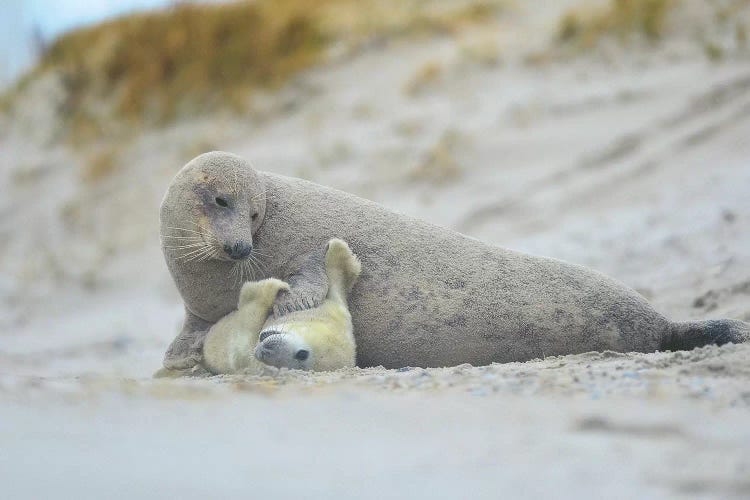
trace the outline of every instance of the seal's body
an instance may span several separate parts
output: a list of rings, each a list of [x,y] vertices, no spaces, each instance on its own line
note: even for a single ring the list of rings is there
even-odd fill
[[[239,372],[261,374],[265,365],[283,368],[322,371],[328,371],[355,366],[355,344],[351,317],[347,305],[347,296],[360,272],[360,261],[354,256],[346,243],[338,239],[332,239],[328,244],[325,256],[325,269],[328,283],[327,294],[320,306],[290,313],[279,318],[268,319],[271,308],[280,291],[289,290],[288,283],[272,278],[256,282],[246,282],[241,289],[237,310],[226,315],[210,328],[206,336],[203,349],[203,366],[212,374],[227,374]]]
[[[352,318],[347,305],[347,296],[360,273],[361,266],[358,259],[352,253],[346,243],[338,239],[331,239],[325,257],[325,267],[328,284],[327,294],[321,306],[308,309],[296,311],[268,321],[260,334],[260,340],[255,351],[256,358],[266,364],[280,368],[328,371],[355,366],[355,340],[353,334]]]
[[[327,293],[320,277],[301,264],[317,257],[309,253],[335,236],[346,241],[362,261],[363,271],[349,298],[357,345],[358,366],[443,366],[467,363],[478,365],[600,350],[647,352],[745,340],[750,330],[744,322],[726,320],[683,324],[671,322],[655,311],[637,292],[595,271],[553,259],[531,256],[486,244],[450,230],[394,212],[356,196],[305,181],[254,170],[246,160],[227,153],[213,152],[196,157],[177,174],[165,197],[161,212],[162,235],[167,263],[185,303],[187,315],[183,330],[165,355],[165,368],[185,368],[200,360],[200,341],[210,326],[234,308],[241,287],[227,279],[234,269],[251,258],[255,279],[271,277],[312,284],[281,293],[274,308],[277,317],[289,310],[317,305]],[[183,258],[182,250],[169,247],[169,241],[194,242],[202,252],[199,259]],[[249,246],[249,257],[239,260]]]

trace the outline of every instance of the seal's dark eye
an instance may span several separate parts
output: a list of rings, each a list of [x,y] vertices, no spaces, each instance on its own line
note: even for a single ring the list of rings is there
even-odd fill
[[[252,215],[251,218],[253,221],[257,219],[258,215],[257,213],[256,213]]]
[[[221,207],[228,207],[228,203],[227,200],[221,197],[216,197],[215,200],[216,204]]]

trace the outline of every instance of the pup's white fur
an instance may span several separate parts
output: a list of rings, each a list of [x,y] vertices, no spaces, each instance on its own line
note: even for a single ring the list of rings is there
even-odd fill
[[[327,296],[320,306],[312,309],[294,312],[280,318],[266,320],[279,290],[288,290],[288,284],[273,278],[245,284],[241,291],[237,310],[224,317],[209,330],[203,347],[203,363],[205,368],[215,374],[243,372],[262,372],[264,363],[272,366],[323,371],[355,366],[355,343],[351,316],[347,304],[347,297],[361,270],[361,264],[344,241],[332,238],[329,243],[325,259],[328,288]],[[267,336],[262,343],[257,341],[264,332]],[[301,351],[306,351],[304,359],[300,359]]]
[[[259,342],[255,352],[256,358],[267,364],[278,367],[326,371],[355,366],[355,340],[353,334],[352,320],[347,303],[347,298],[361,271],[361,264],[345,242],[339,239],[333,239],[329,241],[325,257],[325,267],[328,284],[328,291],[325,299],[319,307],[307,310],[297,311],[268,322],[263,328],[259,336],[264,340]]]
[[[204,352],[203,363],[206,369],[215,374],[235,373],[241,371],[261,373],[264,366],[251,355],[258,341],[259,333],[264,324],[275,299],[279,291],[289,289],[288,284],[275,278],[271,278],[256,282],[246,282],[241,289],[237,310],[229,314],[216,323],[209,331],[204,344]]]

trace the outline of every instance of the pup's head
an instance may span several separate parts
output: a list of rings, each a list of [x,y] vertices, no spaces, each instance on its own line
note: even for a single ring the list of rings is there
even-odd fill
[[[261,332],[259,337],[259,341],[255,349],[255,357],[260,361],[265,364],[279,368],[286,368],[293,369],[308,370],[312,367],[313,361],[313,352],[311,347],[297,334],[289,330],[274,329],[270,328]]]

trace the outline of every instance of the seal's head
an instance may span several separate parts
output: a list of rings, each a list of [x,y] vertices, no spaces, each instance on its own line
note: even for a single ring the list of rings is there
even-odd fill
[[[255,358],[265,364],[281,368],[308,370],[313,367],[313,351],[310,345],[299,335],[288,329],[276,329],[271,328],[263,330],[260,334],[258,343],[255,349]]]
[[[162,245],[166,253],[171,251],[174,258],[186,261],[220,260],[231,261],[243,261],[252,255],[253,249],[253,236],[263,221],[266,205],[264,189],[256,172],[248,162],[240,157],[226,152],[209,152],[196,157],[181,169],[168,189],[161,206],[161,227]]]

